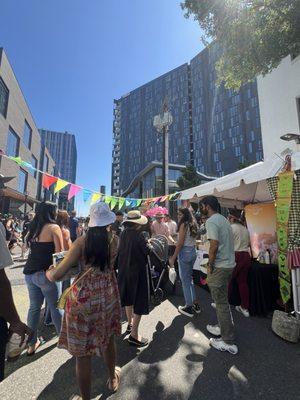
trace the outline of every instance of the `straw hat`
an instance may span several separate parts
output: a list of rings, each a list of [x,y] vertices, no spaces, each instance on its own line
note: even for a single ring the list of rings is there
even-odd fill
[[[91,227],[101,227],[111,225],[114,221],[115,223],[116,218],[115,214],[112,212],[107,204],[103,202],[96,202],[91,206],[90,211],[90,220],[88,226]]]
[[[132,210],[127,213],[127,215],[126,220],[123,222],[129,222],[137,224],[143,225],[147,224],[148,221],[146,217],[141,215],[140,211],[136,210]]]

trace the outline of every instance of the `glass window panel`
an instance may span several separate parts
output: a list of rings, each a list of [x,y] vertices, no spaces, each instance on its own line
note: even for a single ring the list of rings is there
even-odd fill
[[[9,156],[17,157],[19,152],[19,138],[17,134],[10,128],[8,133],[7,142],[6,154]]]
[[[18,191],[21,193],[25,193],[27,188],[27,172],[20,168],[19,172],[19,176]]]
[[[27,121],[25,121],[23,137],[23,141],[27,148],[30,149],[31,147],[32,130]]]
[[[32,155],[31,159],[31,163],[34,168],[37,168],[37,163],[38,165],[37,159]],[[30,174],[36,178],[37,174],[37,171],[30,170]]]
[[[6,118],[7,113],[8,101],[9,95],[9,91],[4,82],[0,77],[0,114],[1,114]]]

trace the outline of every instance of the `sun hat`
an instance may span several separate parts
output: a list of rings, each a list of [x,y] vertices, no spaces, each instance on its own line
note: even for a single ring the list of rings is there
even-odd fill
[[[107,226],[115,222],[116,218],[115,214],[112,212],[107,204],[103,202],[97,202],[93,204],[92,205],[90,209],[90,220],[88,226],[91,227],[100,227]]]
[[[132,210],[127,213],[127,215],[126,220],[123,222],[130,222],[138,224],[143,225],[147,224],[148,220],[147,217],[141,215],[140,211],[136,210]]]

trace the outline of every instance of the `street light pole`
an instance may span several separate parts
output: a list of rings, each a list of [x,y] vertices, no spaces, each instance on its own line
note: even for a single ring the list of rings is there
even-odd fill
[[[162,133],[163,137],[163,144],[162,165],[162,191],[163,191],[162,195],[169,195],[169,128],[173,121],[172,115],[168,110],[167,102],[165,100],[163,106],[162,114],[158,115],[154,117],[154,126],[158,133]]]

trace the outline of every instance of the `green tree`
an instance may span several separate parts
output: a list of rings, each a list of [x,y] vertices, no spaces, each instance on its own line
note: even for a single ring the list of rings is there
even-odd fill
[[[181,5],[187,18],[192,16],[198,21],[203,32],[202,39],[205,43],[215,41],[220,44],[221,55],[216,64],[217,76],[217,85],[224,83],[226,88],[237,89],[243,84],[252,80],[260,74],[265,75],[277,67],[284,56],[300,54],[300,0],[185,0]]]
[[[177,183],[179,187],[180,190],[184,190],[201,184],[201,179],[198,175],[196,170],[195,167],[191,166],[192,165],[187,165],[183,171],[182,176],[177,179]]]

